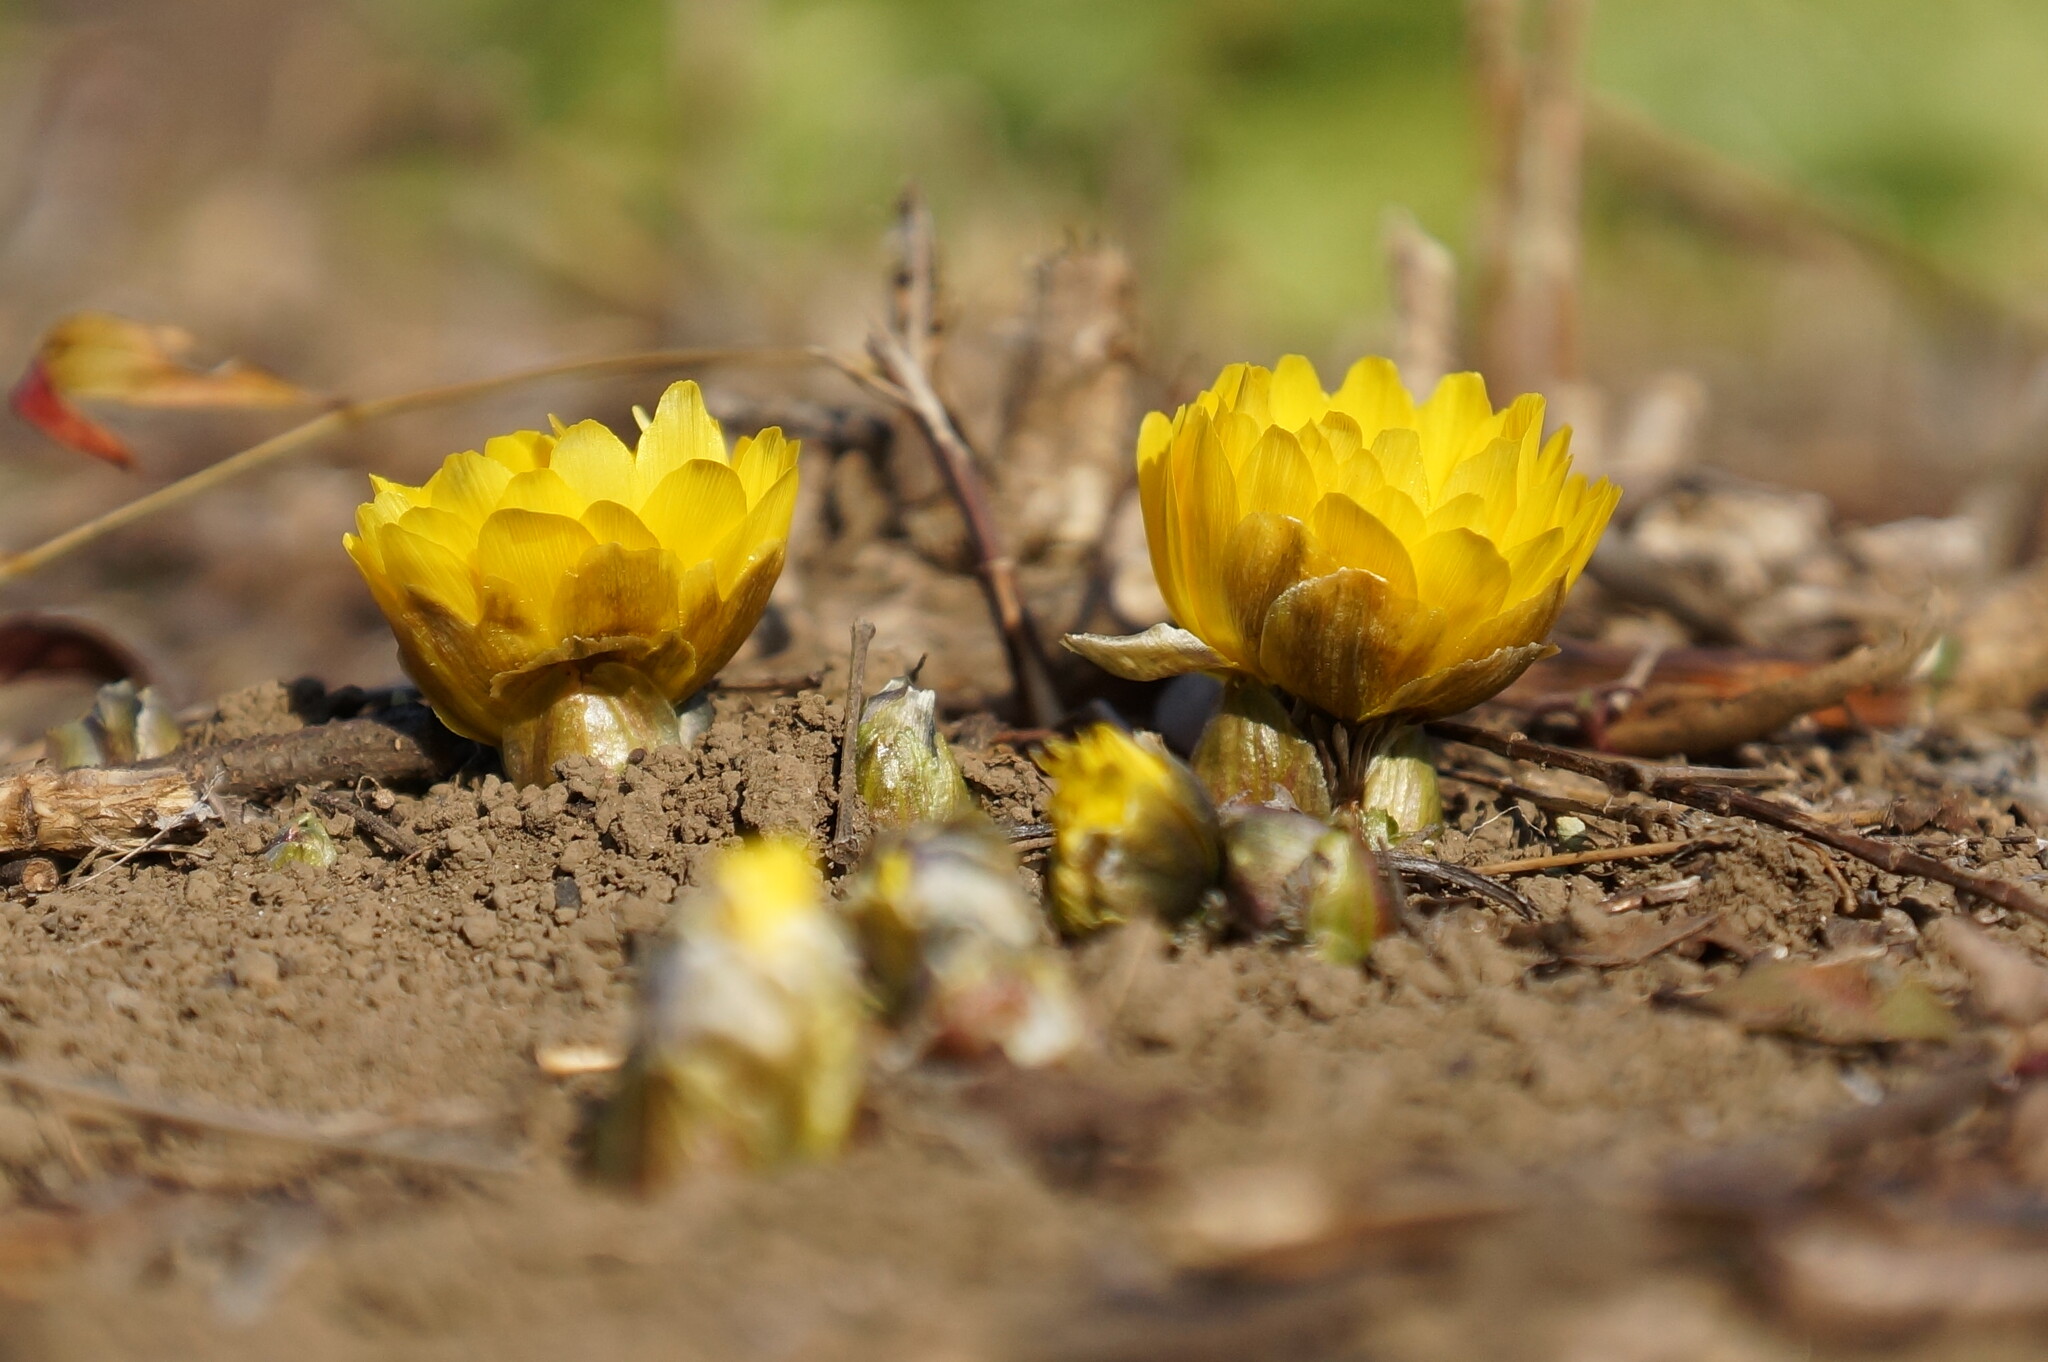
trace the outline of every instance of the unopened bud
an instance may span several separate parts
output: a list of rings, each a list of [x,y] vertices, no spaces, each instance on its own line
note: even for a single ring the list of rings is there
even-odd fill
[[[766,839],[726,851],[711,865],[707,881],[688,895],[646,963],[633,1045],[592,1141],[592,1167],[605,1178],[644,1188],[662,1183],[689,1165],[707,1164],[758,1166],[833,1156],[844,1142],[857,1109],[865,1066],[864,1006],[856,955],[801,844]]]
[[[1047,813],[1055,834],[1050,880],[1054,907],[1061,927],[1073,934],[1112,924],[1152,916],[1172,925],[1197,913],[1217,874],[1220,854],[1215,809],[1195,775],[1150,735],[1132,736],[1109,724],[1096,724],[1071,740],[1049,741],[1039,763],[1055,783]]]
[[[880,841],[850,882],[844,908],[855,928],[886,1018],[902,1037],[906,1059],[928,1052],[973,1059],[997,1050],[1022,1068],[1055,1062],[1076,1048],[1086,1033],[1064,958],[1049,940],[1043,913],[1022,882],[1009,842],[983,819],[946,826],[922,825]]]
[[[182,740],[182,729],[151,686],[138,689],[130,679],[100,686],[90,711],[82,718],[52,729],[45,737],[52,760],[60,769],[122,765],[159,758],[175,750]]]
[[[1443,823],[1443,814],[1433,751],[1428,739],[1419,727],[1405,726],[1395,730],[1382,742],[1367,768],[1359,801],[1367,826],[1379,821],[1389,842],[1403,840]]]
[[[1398,888],[1361,837],[1348,826],[1326,822],[1296,811],[1241,804],[1225,811],[1223,824],[1224,882],[1230,923],[1245,934],[1308,942],[1320,957],[1341,965],[1364,960],[1377,936],[1395,920]]]
[[[1234,673],[1225,684],[1219,709],[1207,722],[1192,757],[1192,765],[1217,806],[1238,802],[1294,808],[1319,817],[1329,814],[1331,801],[1323,765],[1312,744],[1300,734],[1270,686]]]
[[[877,827],[888,829],[906,828],[919,823],[942,823],[978,811],[944,736],[937,731],[935,692],[917,687],[908,677],[897,677],[866,703],[857,731],[855,761],[860,794]]]
[[[338,857],[337,849],[322,820],[316,813],[308,812],[293,820],[279,837],[264,850],[264,860],[275,869],[289,865],[300,864],[323,870],[333,866]]]

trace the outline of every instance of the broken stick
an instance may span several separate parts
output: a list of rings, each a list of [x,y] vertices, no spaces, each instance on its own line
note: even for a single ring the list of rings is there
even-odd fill
[[[1625,791],[1633,791],[1726,817],[1744,818],[1789,832],[1853,856],[1884,871],[1942,883],[2013,911],[2048,921],[2048,905],[2021,885],[1972,872],[1908,849],[1861,836],[1747,791],[1693,777],[1685,767],[1656,767],[1498,733],[1462,723],[1436,721],[1426,726],[1434,736],[1520,761],[1574,771]]]

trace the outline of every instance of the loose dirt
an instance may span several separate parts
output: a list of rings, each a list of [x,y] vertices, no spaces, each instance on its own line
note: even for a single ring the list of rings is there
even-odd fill
[[[307,803],[236,809],[189,847],[81,868],[59,892],[0,900],[0,1050],[12,1065],[186,1108],[266,1114],[382,1154],[214,1133],[15,1092],[0,1104],[0,1355],[25,1357],[930,1359],[1313,1358],[1775,1359],[1855,1354],[1862,1345],[1760,1313],[1768,1285],[1732,1268],[1712,1237],[1643,1212],[1642,1191],[1677,1160],[1856,1111],[1943,1068],[1962,1043],[1831,1046],[1748,1030],[1692,1001],[1740,973],[1744,956],[1811,955],[1852,939],[1954,997],[1961,979],[1916,938],[1954,899],[1751,828],[1671,812],[1659,832],[1726,839],[1676,862],[1618,862],[1516,879],[1540,922],[1460,901],[1417,902],[1422,932],[1383,943],[1369,971],[1337,970],[1289,949],[1173,941],[1140,926],[1072,948],[1100,1042],[1057,1073],[931,1067],[878,1077],[853,1147],[839,1163],[749,1179],[708,1173],[645,1203],[579,1181],[577,1135],[605,1079],[544,1077],[534,1058],[544,1046],[617,1044],[626,1029],[639,948],[711,850],[747,831],[790,831],[823,848],[832,822],[838,699],[809,692],[720,695],[711,732],[694,751],[658,751],[619,778],[588,768],[545,790],[518,790],[479,770],[422,793],[359,792],[425,848],[403,860],[330,813],[341,860],[329,870],[270,868],[262,852]],[[1698,893],[1649,917],[1718,913],[1715,933],[1623,968],[1562,965],[1547,944],[1561,931],[1601,931],[1612,894],[1700,874]],[[1549,823],[1532,809],[1468,790],[1438,851],[1469,866],[1554,848]],[[968,781],[999,820],[1028,823],[1041,814],[1045,784],[1025,756],[968,722],[957,740]],[[269,686],[229,700],[203,730],[209,741],[290,727],[308,694]],[[2041,846],[2009,809],[1989,810],[1966,841],[1996,874],[2039,875]],[[1894,1356],[2021,1357],[2026,1334],[1920,1328]],[[2040,948],[2038,927],[2004,922],[2000,935]]]

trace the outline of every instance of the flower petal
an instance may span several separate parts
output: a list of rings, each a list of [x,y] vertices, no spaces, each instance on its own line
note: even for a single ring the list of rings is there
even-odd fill
[[[1360,360],[1351,367],[1338,391],[1332,398],[1332,406],[1355,421],[1365,442],[1370,443],[1387,429],[1414,429],[1417,421],[1415,405],[1393,364],[1384,358],[1370,357]]]
[[[662,546],[678,554],[685,562],[710,557],[719,543],[745,518],[747,508],[744,490],[737,474],[720,460],[691,459],[665,478],[641,506],[639,517]]]
[[[671,384],[660,399],[653,419],[639,437],[637,461],[644,468],[649,487],[655,487],[690,460],[710,460],[725,464],[727,455],[722,429],[706,410],[699,385],[690,379]]]
[[[424,504],[462,517],[476,526],[496,508],[513,474],[503,463],[473,452],[452,455],[422,488]]]
[[[782,477],[796,466],[800,443],[787,440],[779,428],[768,427],[751,437],[743,437],[736,443],[731,463],[740,478],[749,507],[756,505]]]
[[[793,468],[782,475],[714,549],[711,555],[717,570],[718,589],[721,596],[732,596],[740,575],[766,546],[786,544],[798,487],[798,472]]]
[[[1332,559],[1332,566],[1360,569],[1380,577],[1399,595],[1412,598],[1418,596],[1413,564],[1400,538],[1386,524],[1340,493],[1332,493],[1320,499],[1308,523],[1320,548]]]
[[[1116,636],[1081,633],[1063,635],[1061,645],[1113,675],[1132,681],[1154,681],[1198,671],[1228,670],[1230,662],[1188,630],[1161,623],[1136,635]]]
[[[1418,598],[1457,620],[1487,617],[1498,610],[1512,578],[1508,564],[1487,539],[1467,529],[1454,529],[1428,535],[1411,549],[1419,589]]]
[[[546,433],[529,430],[492,438],[484,446],[483,457],[500,464],[514,474],[547,467],[556,437]]]
[[[477,570],[488,588],[491,578],[503,583],[515,596],[519,616],[538,625],[556,621],[554,606],[566,578],[597,542],[575,518],[521,509],[504,509],[491,514],[480,531],[476,553]]]
[[[651,647],[659,636],[677,626],[678,584],[673,573],[673,558],[656,547],[629,548],[615,541],[596,545],[583,556],[563,586],[561,620],[565,636],[593,639],[632,635]]]
[[[599,544],[613,543],[630,550],[659,549],[660,543],[638,516],[621,504],[611,501],[597,501],[578,518]]]
[[[1344,568],[1300,583],[1281,594],[1265,617],[1259,657],[1262,671],[1269,680],[1339,719],[1356,723],[1380,713],[1385,698],[1417,670],[1415,666],[1441,631],[1443,613],[1393,593],[1382,579],[1362,570]]]
[[[517,509],[577,519],[589,504],[590,499],[582,495],[551,468],[540,468],[513,475],[498,498],[498,509]]]
[[[1470,659],[1411,681],[1388,698],[1384,712],[1403,715],[1417,722],[1459,713],[1487,700],[1507,687],[1533,663],[1558,651],[1549,644],[1534,643],[1501,649],[1481,657]]]
[[[1268,612],[1277,596],[1302,579],[1309,544],[1300,520],[1267,512],[1254,512],[1238,522],[1226,545],[1223,561],[1223,589],[1233,623],[1249,657],[1259,656],[1259,638]]]
[[[1235,473],[1239,515],[1251,515],[1264,512],[1304,519],[1319,495],[1312,467],[1292,433],[1277,426],[1268,428]]]
[[[466,552],[449,546],[414,523],[382,527],[375,536],[385,573],[395,587],[407,589],[436,602],[459,619],[475,621],[479,614],[478,588]],[[419,516],[427,508],[418,508],[407,517]]]
[[[1313,364],[1300,354],[1289,354],[1280,360],[1273,371],[1269,392],[1269,419],[1277,426],[1292,432],[1318,418],[1328,409],[1329,401]]]
[[[594,420],[583,420],[570,427],[556,444],[548,464],[586,504],[604,499],[630,505],[634,498],[634,456],[608,427]]]

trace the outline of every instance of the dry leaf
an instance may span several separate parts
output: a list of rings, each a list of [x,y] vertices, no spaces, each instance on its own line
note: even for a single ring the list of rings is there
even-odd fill
[[[101,683],[134,680],[138,686],[149,684],[149,669],[132,649],[97,627],[78,620],[32,612],[0,617],[0,683],[27,676],[72,674],[84,676]]]
[[[193,336],[178,327],[149,325],[105,313],[78,313],[60,322],[44,336],[34,359],[9,396],[14,413],[63,445],[124,467],[132,465],[132,451],[117,434],[84,414],[73,403],[82,399],[158,408],[274,407],[296,405],[314,400],[313,394],[275,375],[231,359],[209,369],[194,368],[183,360],[194,344]]]
[[[1956,1020],[1948,1007],[1924,982],[1900,977],[1881,958],[1857,957],[1828,960],[1779,959],[1757,963],[1738,979],[1704,996],[1701,1003],[1749,1030],[1779,1032],[1833,1044],[1920,1040],[1947,1041],[1956,1033]]]
[[[1854,691],[1887,688],[1902,679],[1926,649],[1928,639],[1918,631],[1881,646],[1866,646],[1823,666],[1775,680],[1731,696],[1693,693],[1659,704],[1649,695],[1605,730],[1599,746],[1610,752],[1642,757],[1697,756],[1723,751],[1767,736],[1803,715],[1839,705]]]
[[[2048,1018],[2048,968],[2020,949],[1999,941],[1967,920],[1948,916],[1928,926],[1924,938],[1953,959],[1971,978],[1973,999],[1979,1011],[1993,1020],[2015,1026],[2029,1026]]]

